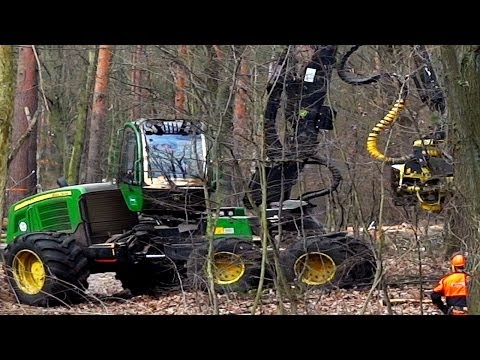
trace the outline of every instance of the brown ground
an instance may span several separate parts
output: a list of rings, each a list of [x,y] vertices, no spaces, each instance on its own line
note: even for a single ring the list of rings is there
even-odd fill
[[[177,314],[181,315],[202,314],[214,314],[207,293],[174,291],[157,297],[141,296],[125,299],[114,295],[122,291],[120,284],[111,273],[91,275],[89,279],[89,292],[92,298],[86,302],[71,307],[61,306],[50,308],[40,308],[17,304],[9,289],[3,271],[0,269],[0,314],[153,314]],[[429,298],[430,290],[434,284],[448,269],[448,263],[438,256],[432,256],[434,242],[438,240],[430,236],[420,246],[422,281],[424,293],[420,303],[420,285],[418,251],[411,237],[387,235],[388,249],[384,263],[389,297],[394,303],[399,299],[410,299],[409,302],[392,304],[392,314],[401,315],[428,315],[441,314],[431,304]],[[388,309],[383,300],[383,292],[377,290],[373,291],[370,301],[365,305],[370,288],[359,289],[311,290],[299,298],[295,314],[344,314],[348,315],[361,314],[365,306],[365,314],[388,314]],[[252,314],[253,295],[218,295],[219,314]],[[274,291],[266,289],[263,294],[261,303],[255,314],[279,314],[279,307]],[[286,313],[291,313],[291,303],[285,303]]]

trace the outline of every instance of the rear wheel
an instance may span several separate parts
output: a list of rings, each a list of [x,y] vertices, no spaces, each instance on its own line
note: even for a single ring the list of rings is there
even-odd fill
[[[75,239],[66,234],[58,233],[32,233],[19,236],[13,243],[8,245],[5,251],[5,266],[8,280],[20,302],[28,305],[45,306],[76,302],[82,297],[88,285],[87,279],[89,275],[88,261],[80,247],[76,244]]]
[[[342,287],[364,284],[372,280],[375,272],[375,264],[373,260],[373,255],[367,245],[355,239],[341,235],[337,236],[312,236],[288,246],[282,254],[281,258],[282,268],[288,281],[303,287],[332,285]]]
[[[376,272],[376,262],[374,254],[371,248],[363,241],[351,237],[347,237],[341,240],[349,251],[351,255],[347,258],[343,264],[343,275],[340,283],[338,284],[342,287],[347,287],[369,285],[372,283]]]
[[[322,235],[326,233],[324,226],[316,220],[314,216],[310,215],[306,215],[301,218],[298,218],[293,221],[288,222],[283,226],[282,237],[280,241],[283,246],[287,246],[302,240],[307,237],[314,236],[318,236]]]
[[[259,248],[249,240],[244,240],[236,238],[214,239],[211,266],[211,272],[216,291],[222,293],[230,291],[245,292],[257,286],[259,281],[261,268],[261,253]],[[187,264],[187,274],[191,287],[198,288],[205,290],[208,288],[208,243],[194,249],[189,257]]]

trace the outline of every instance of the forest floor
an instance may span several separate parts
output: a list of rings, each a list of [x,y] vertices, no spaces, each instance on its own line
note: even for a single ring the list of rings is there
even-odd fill
[[[310,290],[297,297],[294,305],[288,301],[284,301],[284,314],[315,315],[356,315],[360,314],[387,315],[436,315],[441,313],[431,304],[430,293],[432,288],[442,275],[449,271],[448,264],[438,251],[435,243],[439,238],[439,234],[431,234],[420,242],[412,241],[411,237],[398,229],[387,235],[387,250],[384,255],[384,264],[386,291],[376,289],[372,292],[370,287],[349,289],[318,289]],[[84,315],[125,315],[130,314],[153,315],[188,315],[215,314],[208,294],[197,291],[166,291],[163,295],[131,297],[124,291],[113,273],[92,274],[89,278],[88,301],[72,306],[59,306],[48,308],[40,308],[19,304],[15,299],[6,280],[4,272],[0,269],[0,314],[45,315],[67,314]],[[218,314],[251,315],[255,294],[231,294],[218,295]],[[254,314],[271,315],[281,313],[278,299],[273,289],[265,289]],[[391,303],[390,311],[385,300],[386,292]]]

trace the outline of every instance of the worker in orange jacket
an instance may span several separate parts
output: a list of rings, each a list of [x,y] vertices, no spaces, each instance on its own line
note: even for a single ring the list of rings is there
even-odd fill
[[[464,254],[456,254],[450,260],[452,272],[444,276],[433,290],[431,295],[432,303],[438,307],[444,314],[455,315],[467,315],[468,313],[467,305],[468,287],[468,283],[471,277],[465,271],[466,262]],[[442,301],[442,296],[445,297],[446,304]]]

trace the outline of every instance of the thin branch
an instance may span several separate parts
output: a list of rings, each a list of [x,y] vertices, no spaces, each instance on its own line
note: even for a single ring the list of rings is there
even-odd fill
[[[48,112],[50,112],[45,94],[45,92],[43,88],[43,81],[41,68],[41,64],[39,60],[38,54],[34,45],[31,45],[37,64],[38,71],[39,75],[39,85],[42,95],[44,101],[45,107]]]
[[[36,113],[31,118],[30,113],[28,107],[25,107],[24,109],[27,120],[29,124],[28,128],[27,129],[18,140],[17,142],[12,148],[9,154],[8,155],[7,162],[7,166],[8,166],[19,149],[23,144],[32,131],[35,126],[37,122],[38,116],[38,112],[34,112]]]

